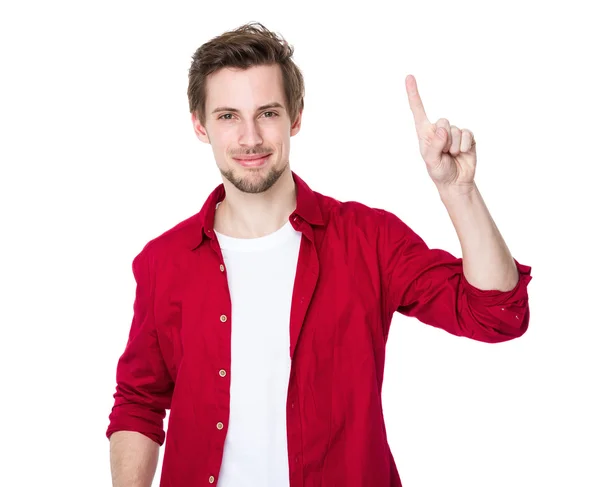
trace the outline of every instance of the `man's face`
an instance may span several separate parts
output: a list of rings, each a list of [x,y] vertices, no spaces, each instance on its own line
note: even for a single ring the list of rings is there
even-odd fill
[[[240,69],[224,68],[210,75],[207,81],[206,122],[204,128],[193,114],[192,118],[195,132],[202,141],[211,144],[217,165],[223,176],[239,190],[246,193],[260,193],[269,189],[289,167],[290,138],[300,130],[301,114],[297,117],[296,123],[292,126],[290,116],[285,107],[285,99],[281,71],[279,65],[251,67],[245,70]],[[259,161],[242,161],[235,158],[262,155],[269,157]]]

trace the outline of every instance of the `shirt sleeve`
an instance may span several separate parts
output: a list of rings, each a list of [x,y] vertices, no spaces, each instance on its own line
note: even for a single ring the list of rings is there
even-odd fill
[[[381,225],[379,246],[382,263],[382,272],[385,285],[384,296],[386,309],[391,316],[396,311],[404,315],[415,317],[423,323],[437,327],[457,336],[461,336],[488,343],[503,342],[523,335],[527,330],[530,318],[527,286],[531,279],[531,267],[522,264],[515,260],[519,275],[518,283],[511,291],[480,290],[469,283],[463,275],[463,260],[441,249],[430,249],[412,229],[392,213],[380,209],[383,220]]]
[[[159,346],[154,319],[154,287],[147,246],[133,259],[132,268],[136,283],[136,290],[133,316],[128,339],[124,352],[118,360],[116,375],[117,384],[112,410],[109,416],[109,425],[105,435],[110,439],[112,433],[122,430],[140,432],[160,445],[164,444],[165,436],[163,422],[166,415],[166,409],[170,408],[173,387],[173,383],[163,359]]]

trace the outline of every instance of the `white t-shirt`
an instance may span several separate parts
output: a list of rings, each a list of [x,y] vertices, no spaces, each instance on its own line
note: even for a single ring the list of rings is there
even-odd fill
[[[230,417],[219,478],[218,487],[289,487],[289,473],[286,422],[286,403],[291,364],[290,355],[290,316],[292,295],[302,233],[296,231],[289,221],[277,231],[264,237],[249,239],[234,238],[215,232],[223,254],[232,304],[231,322],[232,330],[231,346],[232,360],[231,364]]]

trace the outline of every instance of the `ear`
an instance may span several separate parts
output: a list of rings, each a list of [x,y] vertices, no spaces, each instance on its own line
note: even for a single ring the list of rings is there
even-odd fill
[[[202,142],[210,144],[210,140],[207,132],[205,127],[201,125],[200,121],[197,118],[195,113],[191,113],[191,117],[194,131],[196,135]]]
[[[296,135],[299,131],[301,127],[302,114],[303,112],[301,109],[300,111],[296,119],[296,120],[291,127],[290,133],[290,137]]]

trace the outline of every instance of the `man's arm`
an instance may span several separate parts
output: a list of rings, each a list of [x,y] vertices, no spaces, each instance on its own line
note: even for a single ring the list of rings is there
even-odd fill
[[[519,274],[513,258],[503,238],[493,220],[475,183],[464,190],[449,189],[439,188],[441,198],[449,214],[459,239],[462,251],[464,276],[469,283],[480,290],[491,290],[510,291],[517,285]]]
[[[456,127],[443,118],[432,124],[427,117],[414,76],[408,75],[405,82],[409,103],[414,119],[421,153],[429,175],[435,184],[455,226],[463,251],[463,259],[458,259],[443,250],[429,249],[420,237],[394,215],[384,211],[379,238],[379,249],[385,282],[384,297],[388,313],[395,310],[417,318],[424,322],[444,329],[454,334],[488,342],[504,341],[522,335],[528,327],[529,311],[527,289],[531,268],[518,263],[512,257],[492,219],[474,182],[477,159],[475,138],[470,130]]]
[[[144,435],[133,431],[117,431],[110,436],[110,462],[113,487],[151,487],[158,463],[159,445],[155,442]]]
[[[134,306],[134,314],[125,351],[119,359],[116,376],[117,382],[114,405],[109,417],[110,423],[105,435],[110,439],[110,462],[114,487],[150,487],[156,470],[159,448],[165,441],[163,421],[170,406],[174,384],[163,359],[158,338],[154,314],[155,298],[155,287],[152,260],[147,247],[134,260],[132,266],[137,285]]]
[[[469,283],[480,290],[491,290],[510,291],[518,284],[519,273],[514,261],[484,202],[474,181],[477,162],[476,145],[473,133],[467,129],[460,129],[443,118],[432,124],[427,117],[414,76],[410,75],[405,80],[409,103],[414,119],[421,153],[429,174],[435,184],[448,211],[462,246],[464,275]]]
[[[377,244],[384,287],[383,292],[384,306],[390,318],[395,312],[418,318],[421,322],[443,329],[452,334],[490,343],[506,341],[524,335],[529,323],[529,310],[527,286],[531,279],[531,267],[512,261],[518,271],[518,281],[510,290],[490,289],[480,289],[467,280],[464,271],[463,260],[442,249],[429,248],[422,238],[393,213],[383,210],[377,210],[380,219],[377,226],[379,232]],[[486,263],[483,268],[476,270],[486,276]]]

